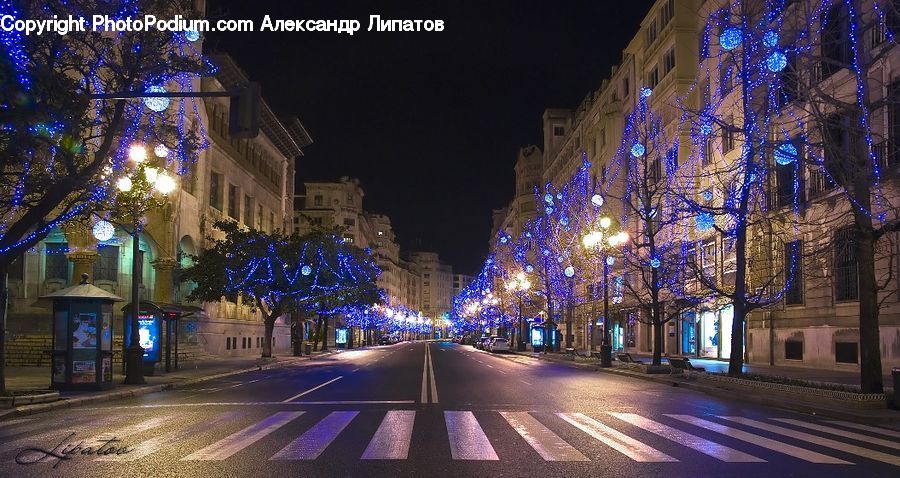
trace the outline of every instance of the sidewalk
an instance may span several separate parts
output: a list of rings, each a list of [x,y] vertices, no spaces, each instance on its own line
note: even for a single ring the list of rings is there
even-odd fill
[[[179,364],[180,368],[169,373],[159,372],[153,376],[145,376],[146,383],[142,385],[124,385],[120,366],[116,367],[113,378],[114,389],[102,391],[70,391],[60,392],[60,400],[54,402],[20,406],[10,409],[0,410],[0,420],[15,416],[28,415],[63,408],[77,406],[87,402],[101,402],[136,396],[177,388],[196,383],[248,372],[284,366],[319,358],[336,353],[338,349],[333,349],[326,352],[315,352],[310,356],[295,357],[289,355],[267,359],[252,357],[210,359]],[[47,390],[50,384],[50,367],[7,367],[6,388],[11,391],[34,390]]]

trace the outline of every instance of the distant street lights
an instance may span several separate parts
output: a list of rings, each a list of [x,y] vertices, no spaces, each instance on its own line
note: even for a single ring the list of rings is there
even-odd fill
[[[522,351],[526,350],[524,317],[522,313],[524,297],[528,292],[531,287],[531,283],[527,279],[523,272],[518,272],[513,279],[506,284],[507,291],[514,293],[518,299],[518,308],[517,312],[519,324],[519,335],[517,343],[517,350]]]
[[[601,347],[601,367],[611,367],[612,353],[612,346],[610,341],[609,314],[608,306],[609,300],[608,293],[609,289],[608,284],[609,268],[612,262],[608,250],[625,244],[630,238],[626,231],[611,232],[612,220],[605,216],[599,219],[599,230],[593,230],[584,235],[582,239],[582,244],[588,251],[599,255],[602,262],[603,272],[603,318],[604,330]],[[594,320],[594,312],[590,319]]]

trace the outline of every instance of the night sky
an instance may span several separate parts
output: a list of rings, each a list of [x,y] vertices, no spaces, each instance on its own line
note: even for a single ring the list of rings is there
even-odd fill
[[[298,163],[298,191],[303,181],[358,177],[365,192],[364,209],[390,215],[402,249],[436,250],[457,272],[475,273],[486,253],[491,223],[491,209],[505,207],[515,191],[513,167],[519,146],[541,143],[541,113],[548,107],[573,108],[609,74],[610,66],[619,63],[622,50],[635,33],[652,0],[533,1],[457,0],[440,2],[404,1],[207,1],[211,18],[254,19],[258,28],[265,13],[276,19],[358,19],[362,29],[353,36],[331,32],[269,32],[209,34],[204,48],[230,53],[251,78],[262,84],[264,98],[278,115],[298,115],[315,141]],[[370,13],[393,19],[444,19],[444,32],[366,32]]]

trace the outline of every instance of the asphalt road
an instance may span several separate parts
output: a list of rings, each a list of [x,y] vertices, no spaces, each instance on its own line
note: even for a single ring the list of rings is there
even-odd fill
[[[416,342],[345,352],[283,368],[242,374],[173,391],[0,422],[0,477],[56,476],[189,476],[194,477],[305,476],[610,476],[723,477],[746,476],[897,476],[900,471],[900,431],[846,423],[715,398],[687,390],[515,356],[498,356],[450,343]],[[46,452],[60,454],[78,444],[105,452],[124,445],[129,451],[100,456],[75,453],[61,461]]]

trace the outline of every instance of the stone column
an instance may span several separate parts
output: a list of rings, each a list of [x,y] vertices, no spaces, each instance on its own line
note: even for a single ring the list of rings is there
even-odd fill
[[[160,258],[155,260],[151,263],[155,271],[154,296],[154,301],[161,303],[172,303],[174,291],[173,272],[177,264],[176,260],[172,258]]]
[[[99,255],[96,251],[79,251],[68,253],[66,255],[69,261],[73,263],[72,286],[80,283],[82,274],[87,273],[90,277],[89,282],[94,283],[93,272],[93,265]]]

